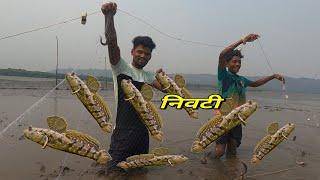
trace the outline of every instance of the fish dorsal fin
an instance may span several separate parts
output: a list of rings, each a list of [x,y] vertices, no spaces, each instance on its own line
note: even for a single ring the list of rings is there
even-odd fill
[[[151,86],[147,84],[144,84],[141,88],[141,93],[145,100],[147,101],[151,101],[151,100],[153,97],[153,91]]]
[[[207,130],[219,124],[220,124],[223,119],[223,116],[219,114],[220,115],[215,115],[213,118],[209,119],[209,121],[202,126],[197,133],[197,138],[201,138]]]
[[[186,82],[183,76],[179,74],[175,75],[174,79],[175,83],[179,86],[178,87],[182,88],[185,87],[186,83]]]
[[[254,154],[257,154],[260,149],[261,146],[265,143],[271,140],[271,136],[269,135],[266,136],[261,140],[258,142],[254,149]]]
[[[159,156],[168,155],[169,151],[169,149],[164,147],[160,147],[158,148],[154,148],[151,152],[151,154],[153,154],[157,156]]]
[[[86,84],[89,89],[92,93],[94,93],[98,92],[98,89],[99,91],[101,85],[100,84],[100,83],[94,76],[88,75],[86,82]]]
[[[127,162],[129,162],[141,159],[150,159],[154,158],[154,154],[142,154],[138,155],[134,155],[127,158],[126,159]]]
[[[47,118],[47,122],[48,126],[50,129],[60,133],[64,133],[65,132],[67,128],[67,124],[66,120],[62,117],[56,116],[50,116],[48,117]]]
[[[157,125],[159,126],[160,129],[163,125],[163,122],[162,117],[158,112],[156,107],[152,102],[148,102],[147,105],[150,109],[152,111],[152,115],[156,118],[153,118],[157,121]]]
[[[93,146],[98,150],[100,146],[100,144],[98,140],[87,134],[82,133],[75,130],[67,130],[66,133],[65,133],[68,138],[73,139],[73,138],[79,140],[80,140]]]
[[[278,130],[279,128],[279,124],[275,122],[273,123],[272,123],[268,126],[267,131],[268,134],[271,135],[275,134]]]
[[[127,157],[126,160],[128,162],[134,161],[135,160],[140,159],[140,155],[132,155],[134,156]]]
[[[187,99],[191,99],[192,97],[192,93],[191,95],[190,91],[185,88],[180,89],[182,90],[182,94],[183,93],[185,97],[183,98]]]
[[[236,104],[235,99],[231,97],[232,98],[226,98],[226,100],[224,102],[223,101],[219,110],[222,115],[226,115],[230,113],[236,106]]]

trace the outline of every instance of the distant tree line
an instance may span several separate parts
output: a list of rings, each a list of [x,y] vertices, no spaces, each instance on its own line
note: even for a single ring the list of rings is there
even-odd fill
[[[54,73],[45,72],[37,71],[30,71],[23,69],[17,69],[9,68],[7,69],[0,69],[0,75],[5,76],[15,76],[26,77],[43,78],[50,78],[54,79],[56,78],[56,74]],[[57,76],[58,79],[63,79],[65,78],[65,74],[58,73]],[[105,81],[106,79],[105,77],[99,76],[100,77],[95,77],[100,81]],[[87,75],[81,75],[80,73],[79,77],[82,79],[86,79]],[[108,77],[107,76],[107,80],[108,82],[112,81],[112,78]]]

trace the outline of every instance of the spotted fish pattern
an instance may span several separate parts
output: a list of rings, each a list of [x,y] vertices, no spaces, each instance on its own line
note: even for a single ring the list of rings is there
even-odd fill
[[[141,92],[132,84],[131,80],[129,80],[123,79],[121,82],[121,86],[125,95],[126,99],[125,100],[129,101],[132,105],[142,121],[145,125],[152,137],[158,141],[162,141],[163,136],[163,132],[161,131],[162,123],[162,118],[158,112],[155,106],[151,101],[153,94],[151,86],[150,86],[146,84],[142,86],[141,91]]]
[[[66,76],[67,81],[69,84],[71,88],[72,92],[72,94],[75,94],[96,121],[104,132],[108,133],[112,132],[111,113],[111,112],[107,104],[104,100],[102,96],[98,94],[98,91],[100,87],[100,84],[96,78],[92,76],[88,76],[86,83],[81,80],[75,73],[67,73]]]
[[[234,109],[229,113],[225,116],[219,115],[217,115],[211,119],[205,124],[200,128],[196,136],[196,139],[193,144],[191,148],[191,151],[197,153],[203,152],[206,148],[208,146],[213,142],[228,132],[233,128],[241,124],[241,123],[245,125],[248,118],[250,116],[256,111],[257,107],[257,103],[252,101],[248,101],[248,102]]]

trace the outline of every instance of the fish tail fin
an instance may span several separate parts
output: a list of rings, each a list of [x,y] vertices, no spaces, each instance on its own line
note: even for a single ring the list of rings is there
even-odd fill
[[[108,161],[112,159],[110,155],[104,150],[101,150],[98,152],[100,155],[97,160],[98,163],[101,164],[106,164],[107,162]]]
[[[196,153],[198,153],[203,152],[204,148],[200,145],[200,141],[198,140],[194,141],[194,142],[191,148],[191,152]]]
[[[129,167],[127,162],[123,161],[119,163],[118,162],[117,167],[123,168],[121,169],[127,170]]]
[[[251,159],[251,163],[253,164],[257,164],[260,160],[255,156]]]

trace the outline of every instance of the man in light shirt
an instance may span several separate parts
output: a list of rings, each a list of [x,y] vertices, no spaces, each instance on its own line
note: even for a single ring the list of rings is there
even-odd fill
[[[129,156],[148,153],[149,149],[149,134],[147,129],[140,119],[133,107],[128,101],[125,101],[125,97],[121,85],[121,81],[124,79],[130,79],[135,86],[140,90],[143,84],[147,83],[158,89],[161,87],[159,83],[155,78],[155,73],[150,72],[143,70],[152,57],[152,51],[156,46],[152,39],[147,36],[138,36],[133,39],[133,47],[131,51],[132,61],[130,64],[120,57],[120,49],[118,46],[116,33],[114,25],[114,16],[117,10],[117,5],[114,3],[105,3],[101,9],[105,17],[106,27],[106,38],[108,47],[109,57],[113,74],[114,90],[117,103],[117,107],[116,126],[112,134],[109,152],[112,157],[112,160],[108,162],[107,169],[107,173],[120,170],[116,166],[119,162],[123,161]]]

